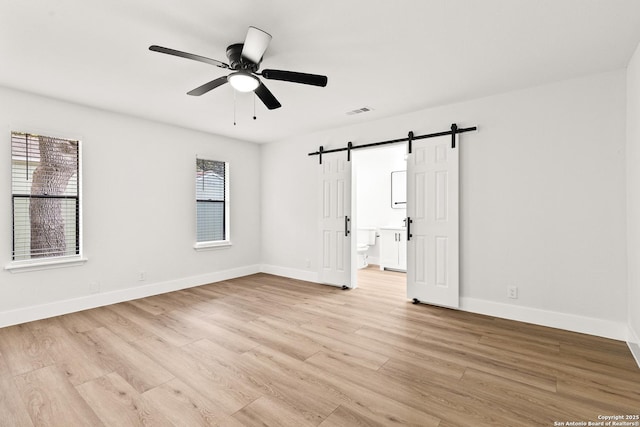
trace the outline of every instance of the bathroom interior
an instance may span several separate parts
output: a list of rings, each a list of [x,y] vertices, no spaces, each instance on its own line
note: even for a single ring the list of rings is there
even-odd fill
[[[399,272],[406,273],[406,228],[403,223],[406,216],[406,144],[398,144],[390,146],[354,151],[353,162],[355,215],[357,232],[357,247],[354,259],[359,273],[365,269],[375,269],[381,272]]]

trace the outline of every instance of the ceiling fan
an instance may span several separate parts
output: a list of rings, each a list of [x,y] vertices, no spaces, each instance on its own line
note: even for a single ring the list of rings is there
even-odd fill
[[[271,92],[260,80],[257,76],[261,76],[265,79],[279,80],[323,87],[327,85],[327,76],[280,70],[266,69],[258,72],[264,54],[273,36],[251,25],[248,30],[244,43],[231,44],[226,50],[226,54],[229,64],[217,60],[156,45],[152,45],[148,48],[153,51],[185,58],[213,65],[220,68],[234,70],[231,74],[217,78],[198,87],[188,92],[188,95],[199,96],[229,82],[233,88],[242,92],[248,92],[253,91],[256,95],[265,105],[270,110],[281,107],[280,103]]]

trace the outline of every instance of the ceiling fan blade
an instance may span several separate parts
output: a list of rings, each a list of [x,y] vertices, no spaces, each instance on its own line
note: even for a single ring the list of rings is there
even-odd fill
[[[269,79],[285,81],[310,85],[325,87],[328,81],[327,77],[322,75],[310,74],[297,72],[278,70],[264,69],[261,74],[264,78]]]
[[[272,36],[269,34],[255,27],[250,26],[247,33],[241,55],[242,59],[247,59],[255,64],[259,64],[271,40]]]
[[[220,61],[201,56],[180,51],[173,49],[155,45],[149,46],[149,50],[157,52],[171,55],[185,58],[209,64],[214,65],[221,68],[228,69],[229,65]]]
[[[223,76],[213,80],[199,87],[192,90],[186,94],[194,96],[199,96],[204,94],[228,82],[227,76]]]
[[[265,85],[261,83],[255,90],[254,93],[256,94],[269,110],[277,109],[281,107],[280,103],[269,90]]]

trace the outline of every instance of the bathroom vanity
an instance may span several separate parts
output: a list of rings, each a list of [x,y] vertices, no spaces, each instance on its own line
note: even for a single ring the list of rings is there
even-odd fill
[[[380,270],[386,270],[406,271],[407,261],[407,233],[405,227],[382,227],[380,230]]]

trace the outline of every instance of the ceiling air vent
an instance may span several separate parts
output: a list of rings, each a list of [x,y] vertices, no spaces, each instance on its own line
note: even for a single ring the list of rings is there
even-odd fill
[[[347,112],[346,115],[354,115],[368,112],[373,111],[373,109],[369,107],[364,107],[360,108],[353,110]]]

